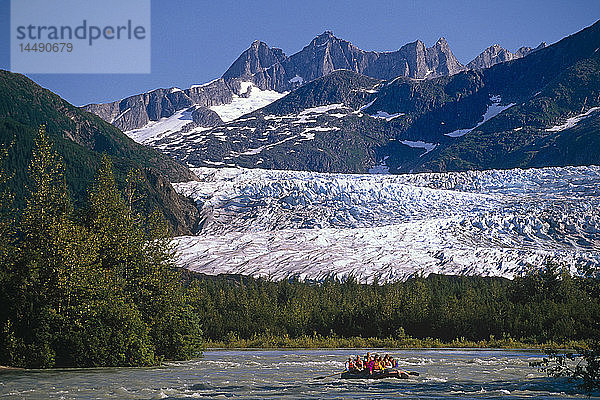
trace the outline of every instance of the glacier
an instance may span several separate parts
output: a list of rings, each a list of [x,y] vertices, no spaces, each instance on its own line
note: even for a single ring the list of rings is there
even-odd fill
[[[173,184],[178,192],[194,199],[201,212],[202,221],[197,236],[175,237],[178,266],[206,274],[242,274],[278,280],[283,279],[321,280],[330,277],[342,278],[351,276],[362,282],[390,282],[433,273],[512,277],[542,265],[549,256],[563,263],[574,273],[589,273],[600,267],[600,167],[591,166],[396,175],[359,175],[235,168],[195,168],[199,181]]]

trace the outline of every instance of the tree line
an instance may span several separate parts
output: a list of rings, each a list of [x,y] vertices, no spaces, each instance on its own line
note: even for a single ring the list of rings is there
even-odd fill
[[[229,278],[190,277],[188,287],[193,308],[198,310],[206,339],[213,341],[232,339],[249,339],[262,334],[292,338],[316,336],[346,338],[354,337],[438,339],[447,343],[458,340],[475,342],[501,338],[510,338],[533,345],[551,342],[558,344],[574,341],[600,340],[600,283],[597,278],[572,276],[560,266],[550,262],[544,266],[533,268],[530,274],[512,280],[496,277],[479,277],[431,275],[427,277],[415,277],[403,282],[383,284],[361,284],[351,279],[343,281],[330,280],[318,283],[291,281],[274,282],[246,277]]]

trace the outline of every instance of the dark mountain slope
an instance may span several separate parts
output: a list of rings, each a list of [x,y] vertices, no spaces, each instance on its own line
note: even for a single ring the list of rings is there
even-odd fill
[[[395,138],[398,131],[383,119],[370,117],[359,110],[360,106],[372,100],[381,81],[346,70],[339,70],[308,83],[267,106],[221,126],[187,135],[183,138],[176,133],[177,140],[166,136],[155,145],[171,156],[195,166],[234,166],[282,169],[312,170],[326,172],[366,172],[377,163],[378,156],[375,149]],[[407,154],[418,157],[419,151],[404,146]]]
[[[527,99],[532,95],[541,90],[567,68],[582,60],[593,57],[597,54],[600,43],[600,21],[583,30],[569,36],[552,45],[534,52],[523,58],[495,65],[485,72],[486,84],[490,91],[501,95],[508,101],[521,102]]]
[[[202,127],[167,133],[153,145],[180,161],[196,166],[235,166],[309,170],[331,172],[387,172],[434,171],[537,166],[580,163],[586,160],[600,163],[600,156],[582,156],[573,152],[580,147],[567,133],[572,128],[550,129],[598,105],[597,59],[600,54],[600,22],[547,47],[522,48],[514,54],[504,54],[506,62],[492,57],[500,54],[497,48],[480,58],[481,64],[495,64],[487,69],[466,70],[455,60],[445,40],[441,39],[429,49],[419,40],[389,53],[366,52],[328,32],[319,35],[297,54],[287,57],[280,51],[257,41],[238,59],[222,79],[206,86],[222,85],[240,97],[253,94],[239,92],[242,80],[250,80],[261,89],[292,90],[287,95],[259,110],[223,124],[215,116]],[[580,122],[589,128],[580,135],[593,142],[593,115],[588,120]],[[555,149],[559,144],[570,150]],[[166,96],[184,96],[169,92]],[[372,77],[392,80],[380,81]]]
[[[88,187],[98,166],[101,155],[105,153],[112,157],[116,170],[116,174],[121,184],[129,168],[140,168],[144,176],[143,189],[148,197],[140,207],[145,213],[157,208],[164,213],[177,233],[191,232],[197,223],[198,215],[193,203],[175,194],[169,183],[194,179],[188,168],[174,161],[155,150],[135,143],[115,127],[96,116],[73,106],[48,90],[44,89],[23,75],[0,71],[0,143],[9,146],[8,167],[14,175],[10,184],[15,192],[17,204],[22,204],[27,182],[26,172],[33,146],[33,140],[40,125],[44,124],[48,134],[65,163],[67,183],[77,204],[81,204],[86,200]]]
[[[597,119],[597,113],[591,112],[586,118],[583,114],[600,105],[600,54],[596,53],[592,58],[581,60],[565,70],[552,80],[541,90],[522,103],[512,107],[458,140],[448,147],[432,153],[421,168],[425,170],[452,170],[575,165],[600,164],[600,132]],[[567,125],[560,127],[568,118],[579,117],[571,128]]]
[[[599,53],[588,41],[594,39],[600,48],[597,25],[522,58],[480,71],[471,70],[448,76],[425,80],[400,77],[388,82],[382,82],[350,71],[340,70],[310,82],[263,108],[223,126],[200,132],[183,140],[179,137],[170,146],[168,136],[158,146],[172,156],[192,165],[202,166],[237,165],[247,167],[311,170],[329,172],[366,172],[370,170],[384,172],[436,171],[578,164],[584,162],[600,163],[600,150],[590,157],[577,154],[577,149],[584,151],[580,143],[585,139],[594,144],[592,127],[581,133],[581,139],[553,127],[600,104]],[[503,79],[513,79],[503,85]],[[560,144],[565,150],[556,149]]]
[[[381,82],[380,80],[372,78],[353,72],[346,70],[338,70],[333,73],[313,81],[297,89],[286,96],[272,103],[261,109],[262,113],[280,115],[291,113],[299,112],[307,108],[320,106],[330,104],[342,103],[353,108],[358,108],[374,97],[372,93],[380,86]]]

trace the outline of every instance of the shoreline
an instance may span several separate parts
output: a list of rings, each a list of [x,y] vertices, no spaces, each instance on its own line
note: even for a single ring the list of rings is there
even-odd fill
[[[318,346],[304,347],[282,346],[277,347],[273,346],[267,347],[237,347],[233,345],[216,345],[216,342],[208,342],[208,345],[201,351],[252,351],[271,350],[275,351],[294,350],[411,350],[420,351],[435,350],[450,351],[454,350],[475,351],[485,350],[496,351],[507,351],[512,350],[517,351],[542,353],[546,349],[571,351],[573,348],[566,346],[549,346],[545,344],[535,345],[531,344],[520,347],[516,346],[512,347],[472,346],[453,346],[448,343],[443,346],[420,346],[388,347],[374,346],[352,347]],[[40,370],[88,370],[110,368],[148,368],[165,367],[170,362],[183,362],[201,358],[201,354],[187,360],[166,360],[157,365],[145,367],[117,366],[87,367],[66,367],[44,368]],[[7,366],[0,365],[0,373],[11,371],[41,371],[37,368],[27,368]]]
[[[242,351],[253,351],[272,350],[276,351],[293,350],[390,350],[425,351],[432,350],[451,351],[455,350],[474,351],[484,350],[497,351],[511,351],[509,350],[528,352],[542,352],[547,348],[525,347],[521,348],[483,347],[422,347],[400,348],[376,347],[302,347],[206,347],[202,352],[211,351],[227,351],[231,350]],[[568,351],[573,349],[565,348],[552,348],[552,350],[563,350]]]
[[[547,349],[558,350],[571,350],[575,348],[588,348],[588,340],[570,340],[562,342],[556,342],[534,343],[507,337],[500,339],[491,338],[487,340],[472,341],[462,338],[447,342],[432,338],[416,339],[411,337],[397,338],[373,338],[351,337],[347,338],[317,336],[304,336],[296,338],[285,336],[259,335],[246,340],[236,337],[223,341],[206,340],[204,349],[218,350],[231,349],[299,349],[307,350],[312,349],[394,349],[403,350],[436,349],[488,349],[511,350],[537,350],[542,351]]]
[[[6,366],[0,365],[0,372],[5,371],[25,370],[25,368],[16,367]]]

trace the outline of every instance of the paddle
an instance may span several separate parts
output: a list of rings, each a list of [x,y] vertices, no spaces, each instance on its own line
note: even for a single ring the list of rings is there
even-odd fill
[[[313,378],[316,380],[324,379],[325,378],[340,374],[344,372],[345,371],[339,371],[341,372],[336,372],[332,374],[324,376]]]
[[[398,371],[400,374],[404,374],[408,376],[419,376],[420,374],[418,372],[414,371],[408,371],[399,369]]]

